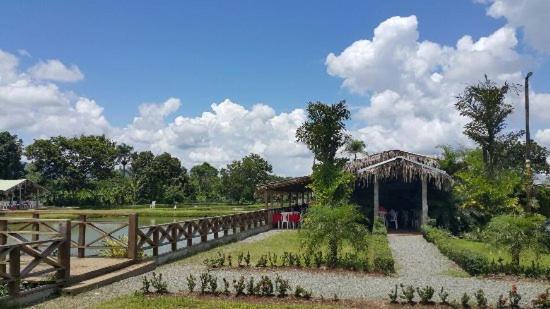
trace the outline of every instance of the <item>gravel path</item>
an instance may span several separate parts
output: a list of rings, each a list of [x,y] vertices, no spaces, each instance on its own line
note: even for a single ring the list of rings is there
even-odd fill
[[[397,267],[397,274],[391,277],[374,276],[349,272],[309,271],[290,269],[276,271],[251,269],[236,270],[226,269],[212,271],[219,278],[235,279],[242,275],[259,277],[264,274],[273,277],[277,274],[284,278],[288,279],[292,286],[299,285],[312,290],[314,297],[320,297],[331,298],[335,294],[340,298],[358,299],[362,298],[385,299],[392,288],[399,283],[421,286],[430,285],[438,290],[441,286],[445,287],[450,294],[450,299],[460,299],[461,294],[465,292],[471,295],[480,288],[484,290],[490,302],[494,303],[500,294],[506,294],[512,284],[516,283],[524,301],[530,300],[550,286],[549,283],[520,281],[515,282],[473,278],[459,278],[448,275],[450,270],[460,269],[440,253],[435,246],[427,242],[419,235],[393,235],[388,237]],[[35,308],[90,308],[99,302],[123,295],[130,294],[139,289],[141,285],[141,277],[134,277],[88,292],[72,297],[61,297],[39,304]],[[206,268],[196,265],[168,264],[155,269],[157,273],[162,273],[169,284],[169,291],[186,290],[185,277],[192,273],[196,276]],[[245,241],[259,241],[277,232],[271,231],[263,234],[254,236]]]

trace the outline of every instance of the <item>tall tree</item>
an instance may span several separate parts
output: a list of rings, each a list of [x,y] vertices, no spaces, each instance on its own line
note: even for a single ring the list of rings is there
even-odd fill
[[[473,85],[467,86],[462,94],[457,97],[458,101],[455,105],[461,115],[470,118],[470,122],[465,125],[464,133],[481,147],[487,174],[492,178],[498,161],[498,147],[499,143],[506,143],[510,140],[516,140],[523,132],[503,134],[502,132],[506,126],[506,119],[513,111],[513,106],[504,101],[507,95],[511,92],[517,92],[516,87],[506,82],[502,85],[498,85],[485,76],[485,80]]]
[[[219,173],[217,169],[205,161],[204,163],[194,166],[190,171],[190,182],[195,199],[202,201],[215,199],[219,198],[219,186],[220,182]]]
[[[254,201],[254,193],[257,186],[265,183],[271,179],[272,167],[270,163],[257,154],[250,154],[241,160],[232,162],[220,171],[223,192],[230,200],[238,202],[249,202]]]
[[[127,166],[130,162],[133,151],[133,147],[129,145],[123,143],[118,145],[117,146],[117,163],[119,163],[122,167],[123,173],[123,177],[126,177],[126,168]]]
[[[349,139],[346,145],[345,151],[350,154],[354,155],[354,160],[357,160],[357,155],[360,154],[364,154],[366,145],[365,144],[362,140],[354,139]]]
[[[4,132],[0,132],[0,179],[17,179],[23,177],[24,173],[24,167],[21,161],[21,157],[23,152],[22,140],[18,138],[15,134],[13,135],[6,131]]]
[[[309,103],[307,109],[308,119],[300,126],[296,132],[297,141],[304,143],[313,153],[317,162],[314,166],[312,175],[313,181],[311,185],[315,198],[315,205],[310,208],[305,216],[303,228],[306,245],[309,251],[324,243],[328,244],[327,264],[334,268],[337,263],[339,250],[344,241],[348,241],[358,248],[364,245],[366,229],[361,223],[363,217],[356,207],[348,204],[349,198],[353,189],[354,176],[343,170],[345,159],[337,158],[336,154],[340,147],[344,146],[349,139],[345,129],[345,121],[349,119],[350,113],[343,100],[337,104],[329,105],[320,102]]]

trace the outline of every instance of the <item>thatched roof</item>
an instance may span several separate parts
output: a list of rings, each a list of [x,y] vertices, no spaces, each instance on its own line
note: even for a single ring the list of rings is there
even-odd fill
[[[399,179],[405,182],[411,182],[424,177],[439,189],[449,189],[453,181],[451,176],[444,171],[438,168],[438,162],[436,158],[421,155],[398,150],[391,150],[372,155],[360,160],[353,161],[348,165],[347,169],[355,174],[359,183],[366,185],[375,178],[379,180],[394,179]]]
[[[290,178],[278,181],[267,183],[258,187],[255,193],[259,194],[267,190],[273,191],[288,192],[301,192],[310,191],[307,187],[311,182],[311,177],[307,176],[300,177]]]

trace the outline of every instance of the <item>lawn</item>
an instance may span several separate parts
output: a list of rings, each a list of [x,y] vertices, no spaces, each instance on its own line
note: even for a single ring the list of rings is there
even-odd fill
[[[135,213],[142,217],[157,217],[194,218],[218,216],[234,214],[263,209],[263,204],[244,205],[230,204],[179,204],[175,210],[172,205],[157,205],[155,209],[152,209],[147,205],[125,206],[113,208],[82,207],[74,208],[52,208],[41,212],[41,218],[48,219],[55,219],[64,218],[73,219],[77,218],[78,214],[87,214],[91,218],[96,218],[113,217]],[[6,215],[12,217],[28,217],[32,216],[33,210],[26,211],[5,211]]]
[[[251,265],[255,265],[263,255],[276,254],[280,260],[285,252],[303,255],[305,250],[301,244],[300,234],[298,230],[280,231],[260,241],[251,242],[243,241],[226,245],[207,251],[203,252],[181,261],[178,263],[191,264],[202,264],[205,259],[213,258],[217,257],[219,253],[232,256],[233,266],[236,266],[237,256],[241,253],[245,253],[250,252],[251,258]],[[377,265],[371,265],[374,263],[384,263],[385,260],[391,262],[391,269],[385,272],[389,273],[393,272],[393,258],[385,235],[369,235],[367,240],[368,246],[365,250],[359,253],[360,256],[366,256],[372,268]],[[342,251],[344,254],[353,252],[353,247],[349,244],[344,244]],[[326,248],[321,248],[322,251],[326,252]],[[380,268],[376,270],[382,271]]]

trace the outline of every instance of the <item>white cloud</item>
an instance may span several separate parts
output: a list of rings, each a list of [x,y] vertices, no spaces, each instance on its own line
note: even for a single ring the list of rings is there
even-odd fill
[[[61,82],[74,82],[79,81],[84,79],[84,76],[78,67],[75,65],[66,66],[60,61],[56,59],[52,59],[45,62],[41,61],[29,69],[29,72],[33,78],[40,80],[45,80]]]
[[[550,129],[544,129],[542,130],[538,130],[535,135],[535,141],[548,148],[550,148]]]
[[[550,36],[547,31],[548,27],[548,18],[550,11],[550,1],[546,0],[490,0],[492,2],[487,11],[488,15],[495,18],[505,17],[511,27],[522,28],[524,32],[526,42],[536,49],[542,52],[550,53]]]
[[[74,135],[83,133],[90,134],[102,134],[109,133],[112,128],[103,115],[103,109],[93,100],[75,95],[71,92],[62,91],[56,84],[38,79],[31,74],[26,74],[20,70],[18,58],[14,55],[0,50],[0,129],[13,131],[24,136],[35,137],[45,137],[57,135]]]
[[[370,96],[370,104],[361,108],[355,116],[355,134],[366,141],[369,151],[377,151],[394,148],[426,153],[437,152],[435,147],[442,144],[467,145],[471,143],[462,133],[466,119],[460,116],[454,107],[456,97],[467,85],[482,79],[485,74],[498,82],[506,80],[513,82],[521,82],[522,68],[529,64],[529,57],[516,52],[518,42],[514,29],[508,26],[503,27],[488,36],[475,39],[467,35],[459,39],[455,46],[448,46],[429,41],[419,41],[418,22],[415,16],[408,17],[391,17],[375,28],[372,39],[364,39],[354,42],[339,54],[331,53],[326,58],[327,73],[343,79],[342,86],[355,93]],[[547,109],[542,101],[547,99],[548,94],[536,94],[533,100],[535,110]],[[519,107],[520,97],[511,96],[510,100]],[[533,119],[538,121],[545,116],[534,114]]]
[[[228,99],[211,105],[211,110],[197,117],[190,117],[178,116],[171,122],[165,122],[168,116],[178,110],[181,104],[179,100],[171,98],[163,103],[157,104],[145,104],[139,107],[140,113],[129,126],[122,130],[117,139],[135,146],[139,149],[149,149],[157,153],[166,151],[178,156],[186,166],[191,166],[207,161],[219,167],[223,166],[233,160],[239,159],[250,153],[258,153],[268,160],[274,167],[275,172],[285,175],[302,175],[310,172],[312,158],[306,147],[295,142],[295,130],[305,119],[305,114],[303,110],[297,109],[289,113],[276,114],[272,108],[263,104],[256,104],[250,110]]]

